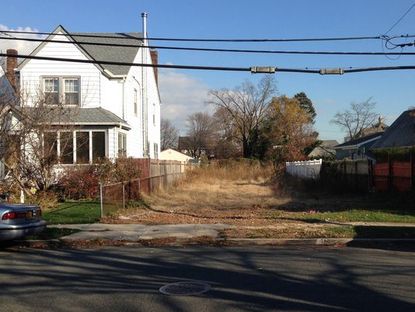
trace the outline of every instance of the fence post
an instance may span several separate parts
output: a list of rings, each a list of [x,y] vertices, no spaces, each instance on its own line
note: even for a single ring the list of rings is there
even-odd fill
[[[415,189],[414,176],[415,175],[414,168],[414,154],[413,156],[414,152],[412,150],[410,153],[410,167],[411,175],[410,179],[411,185],[411,189],[413,190]]]
[[[125,184],[126,183],[122,182],[122,206],[124,210],[126,208],[125,199]]]
[[[104,215],[103,208],[103,187],[102,182],[99,182],[100,198],[100,215],[102,219]]]
[[[370,192],[374,190],[374,167],[373,160],[368,159],[368,189]]]
[[[392,191],[393,182],[392,161],[390,157],[390,153],[388,153],[388,191]]]
[[[355,180],[354,178],[355,186],[355,190],[358,191],[360,190],[359,180],[358,171],[358,164],[357,160],[354,164],[354,172]]]

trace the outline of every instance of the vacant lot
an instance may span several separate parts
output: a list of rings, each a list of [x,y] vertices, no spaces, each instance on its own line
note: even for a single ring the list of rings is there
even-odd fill
[[[341,195],[336,196],[315,192],[297,192],[293,189],[287,189],[271,179],[273,169],[269,167],[262,167],[258,164],[239,164],[232,166],[214,166],[196,170],[187,176],[177,187],[145,197],[145,205],[139,208],[131,209],[104,222],[121,223],[168,224],[181,223],[223,223],[244,227],[247,232],[245,236],[275,237],[279,232],[283,237],[288,236],[301,237],[305,236],[318,237],[353,237],[354,229],[343,222],[384,222],[415,223],[415,208],[412,200],[409,196],[385,194],[360,196],[354,195]]]

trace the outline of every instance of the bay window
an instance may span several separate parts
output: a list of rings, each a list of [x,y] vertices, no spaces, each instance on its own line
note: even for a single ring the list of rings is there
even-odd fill
[[[60,164],[83,164],[96,163],[98,160],[106,157],[106,136],[105,131],[99,130],[84,130],[80,131],[68,131],[48,132],[44,134],[43,138],[44,153],[45,157],[50,157],[57,162],[58,160]]]
[[[90,146],[89,141],[89,132],[83,131],[81,132],[76,132],[76,163],[81,164],[86,164],[90,162],[89,155]]]
[[[92,162],[96,162],[100,159],[104,158],[106,149],[105,144],[105,132],[101,132],[93,131],[92,134]]]
[[[118,157],[126,157],[127,155],[127,137],[125,133],[119,132],[118,135]]]
[[[73,148],[74,150],[73,137],[73,132],[60,132],[58,137],[59,147],[60,145],[59,154],[60,162],[63,164],[72,164],[73,162],[73,157],[74,153]]]

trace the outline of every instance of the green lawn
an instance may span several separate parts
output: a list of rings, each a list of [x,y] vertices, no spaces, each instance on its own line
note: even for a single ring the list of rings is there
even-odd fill
[[[311,192],[301,194],[290,202],[280,207],[276,207],[271,217],[282,219],[297,219],[311,222],[384,222],[407,223],[415,223],[415,197],[413,193],[407,194],[387,193],[360,195],[332,195],[316,193],[312,194]]]
[[[276,219],[280,218],[297,219],[312,222],[325,222],[323,221],[332,222],[386,222],[409,223],[415,223],[415,216],[414,212],[391,210],[378,210],[356,209],[350,209],[350,210],[323,212],[288,212],[279,210],[275,211],[273,215]]]
[[[91,223],[98,222],[100,218],[100,202],[82,202],[70,202],[60,203],[58,208],[52,210],[44,211],[43,214],[43,219],[47,221],[50,224],[72,224]]]

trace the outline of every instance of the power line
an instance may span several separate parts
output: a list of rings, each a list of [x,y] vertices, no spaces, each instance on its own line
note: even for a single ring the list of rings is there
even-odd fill
[[[409,13],[415,6],[415,1],[400,18],[383,34],[386,35],[400,23]]]
[[[286,50],[269,50],[247,49],[236,49],[214,48],[188,47],[167,46],[149,45],[126,44],[120,43],[90,42],[80,42],[75,40],[75,42],[60,40],[49,39],[31,38],[26,38],[2,37],[0,40],[15,40],[19,41],[42,42],[54,43],[71,44],[98,46],[127,47],[134,48],[140,48],[166,50],[194,51],[201,52],[215,52],[236,53],[259,54],[289,54],[312,55],[333,55],[366,56],[395,55],[403,56],[404,55],[415,55],[415,52],[382,52],[360,51],[308,51]]]
[[[49,57],[29,55],[17,55],[4,53],[0,53],[0,57],[5,57],[9,56],[14,57],[26,59],[34,59],[43,60],[58,61],[78,63],[84,63],[102,65],[110,65],[131,66],[148,67],[159,68],[182,69],[204,70],[227,71],[250,71],[250,67],[221,67],[215,66],[181,65],[158,64],[136,63],[127,62],[111,61],[103,61],[93,60],[77,59],[54,57]]]
[[[4,53],[0,53],[0,57],[14,57],[26,59],[32,59],[81,63],[85,63],[103,65],[109,65],[132,66],[160,68],[177,69],[200,70],[227,71],[247,72],[256,73],[272,73],[277,72],[302,73],[326,75],[338,75],[350,73],[355,73],[377,71],[406,70],[415,70],[415,65],[399,66],[370,67],[356,68],[349,67],[344,69],[340,68],[334,68],[310,69],[306,68],[304,69],[272,67],[227,67],[211,66],[189,65],[152,64],[134,63],[126,62],[104,61],[91,60],[64,58],[27,55],[17,55]]]
[[[195,42],[297,42],[320,41],[340,41],[363,40],[376,40],[383,39],[378,35],[376,36],[357,36],[335,37],[325,37],[303,38],[230,38],[229,39],[223,38],[178,38],[156,37],[147,37],[146,40],[161,41],[172,41]],[[61,34],[56,34],[49,32],[18,31],[14,30],[2,30],[0,32],[12,34],[46,35],[65,36],[69,35],[73,36],[89,38],[123,39],[138,40],[142,40],[142,38],[138,38],[128,34],[129,33],[116,33],[119,35],[91,34],[79,34],[75,33]]]

